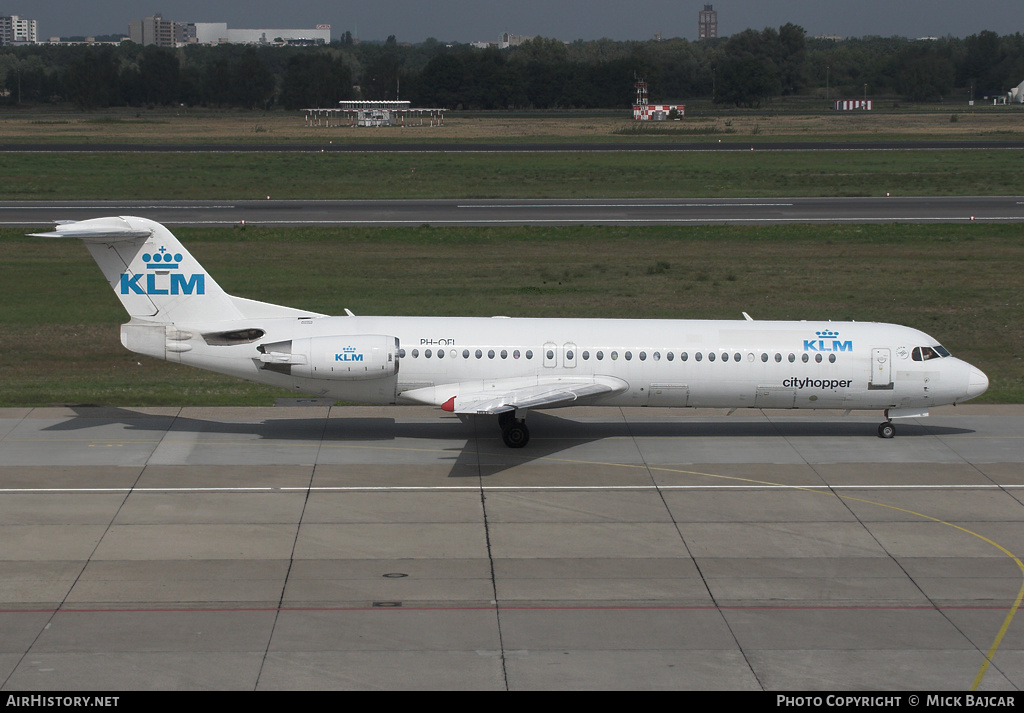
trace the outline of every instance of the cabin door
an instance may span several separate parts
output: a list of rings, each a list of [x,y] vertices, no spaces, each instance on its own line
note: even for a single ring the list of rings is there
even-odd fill
[[[878,390],[889,390],[893,389],[893,383],[891,375],[891,358],[890,349],[886,348],[872,348],[871,374],[869,384],[869,389]]]

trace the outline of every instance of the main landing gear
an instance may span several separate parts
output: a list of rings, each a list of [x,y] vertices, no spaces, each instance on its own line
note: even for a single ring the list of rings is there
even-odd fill
[[[515,411],[509,411],[498,414],[498,422],[499,426],[502,430],[502,438],[506,446],[510,448],[523,448],[528,442],[530,437],[529,432],[524,419],[516,418]]]
[[[885,409],[884,415],[887,420],[878,426],[878,437],[885,439],[892,439],[895,434],[895,428],[889,415],[889,410]]]

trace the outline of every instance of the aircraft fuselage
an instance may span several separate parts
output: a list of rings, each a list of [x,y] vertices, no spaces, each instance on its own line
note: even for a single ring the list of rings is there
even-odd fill
[[[624,389],[592,401],[606,405],[639,406],[884,409],[918,409],[965,400],[983,391],[984,374],[954,356],[915,360],[913,350],[939,344],[921,331],[897,325],[876,323],[679,320],[635,320],[312,316],[244,321],[238,324],[175,325],[176,335],[151,355],[306,393],[360,403],[425,403],[439,406],[461,392],[512,389],[541,379],[576,380],[605,377],[623,382]],[[373,356],[363,352],[367,337],[392,346],[393,368],[352,373],[351,367],[367,365]],[[234,330],[253,329],[265,332],[257,341],[238,343],[212,343],[202,335]],[[257,352],[258,346],[276,344],[280,350],[277,362]]]

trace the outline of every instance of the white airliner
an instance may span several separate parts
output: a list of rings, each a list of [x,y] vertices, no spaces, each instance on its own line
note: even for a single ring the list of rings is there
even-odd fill
[[[131,351],[305,393],[365,404],[426,403],[457,414],[496,414],[507,446],[521,448],[530,440],[525,421],[528,410],[580,405],[884,410],[886,421],[878,426],[878,436],[892,438],[894,418],[926,416],[931,406],[958,403],[982,394],[989,385],[984,372],[954,357],[933,338],[913,328],[881,323],[781,321],[726,320],[568,319],[403,317],[330,316],[227,295],[163,224],[136,217],[112,217],[57,224],[56,231],[35,236],[82,238],[132,319],[121,327],[121,343]]]

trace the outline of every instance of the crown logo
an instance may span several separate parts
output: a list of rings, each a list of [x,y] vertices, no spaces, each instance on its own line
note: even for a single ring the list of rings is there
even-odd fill
[[[183,258],[182,254],[178,253],[173,254],[167,251],[167,249],[162,245],[155,253],[143,253],[142,258],[148,269],[159,269],[178,268]]]
[[[816,333],[819,338],[826,339],[831,339],[839,337],[839,333],[829,330],[824,330],[822,331],[817,331]]]
[[[356,352],[356,348],[351,346],[345,346],[347,347],[343,347],[343,352],[346,353],[352,353]]]

